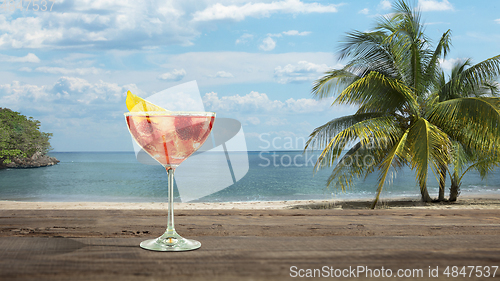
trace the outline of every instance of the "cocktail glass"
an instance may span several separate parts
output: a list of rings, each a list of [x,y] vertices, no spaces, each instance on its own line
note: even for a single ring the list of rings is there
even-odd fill
[[[131,112],[125,113],[126,121],[130,132],[135,141],[153,158],[165,168],[168,176],[168,219],[167,228],[164,234],[158,238],[143,241],[140,246],[145,249],[157,251],[185,251],[197,249],[201,246],[200,242],[195,240],[183,238],[175,231],[174,220],[173,187],[175,169],[186,159],[197,150],[201,147],[210,134],[215,118],[215,112],[183,112],[162,111],[158,112]]]

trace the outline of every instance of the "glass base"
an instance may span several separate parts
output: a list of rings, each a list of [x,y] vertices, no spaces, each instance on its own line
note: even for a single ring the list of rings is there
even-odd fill
[[[195,240],[183,238],[175,232],[169,234],[165,233],[165,234],[155,239],[146,240],[140,243],[140,247],[144,249],[155,251],[188,251],[197,249],[201,247],[201,243]]]

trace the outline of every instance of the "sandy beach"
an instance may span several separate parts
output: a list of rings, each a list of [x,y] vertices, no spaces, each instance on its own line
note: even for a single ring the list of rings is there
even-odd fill
[[[176,210],[211,210],[215,209],[226,210],[230,209],[237,210],[269,210],[292,209],[360,209],[370,208],[372,200],[338,200],[298,200],[276,201],[223,202],[211,203],[174,203]],[[0,209],[5,210],[111,210],[167,210],[168,203],[148,202],[150,203],[118,202],[38,202],[16,201],[4,201],[0,200]],[[487,209],[495,209],[500,208],[500,195],[490,195],[486,198],[482,195],[467,195],[460,198],[457,202],[449,203],[444,202],[439,204],[431,203],[423,203],[419,199],[411,198],[390,198],[381,200],[377,206],[377,209],[395,208],[413,208],[436,209],[472,209],[476,208]]]
[[[196,251],[177,253],[162,253],[143,250],[138,245],[143,240],[158,237],[166,228],[166,203],[65,203],[0,201],[0,280],[168,280],[287,280],[310,277],[330,277],[354,280],[384,280],[390,275],[392,280],[495,280],[500,279],[500,272],[492,273],[500,264],[500,200],[496,198],[479,198],[467,197],[454,204],[424,204],[418,201],[392,200],[382,202],[376,210],[366,209],[370,201],[301,201],[214,203],[176,203],[175,219],[177,231],[185,237],[198,239],[203,245]],[[465,275],[458,275],[457,271],[464,269]],[[490,277],[485,278],[487,269]]]

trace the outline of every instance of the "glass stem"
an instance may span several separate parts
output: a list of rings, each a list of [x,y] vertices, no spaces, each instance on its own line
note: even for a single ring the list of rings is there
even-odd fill
[[[171,167],[166,167],[166,169],[168,177],[168,220],[166,233],[172,235],[175,233],[174,220],[174,199],[173,201],[174,193],[174,176],[175,168]]]

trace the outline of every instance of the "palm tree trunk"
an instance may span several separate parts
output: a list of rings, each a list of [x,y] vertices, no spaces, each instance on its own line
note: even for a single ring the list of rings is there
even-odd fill
[[[421,196],[422,196],[421,198],[423,202],[431,202],[432,200],[428,193],[428,191],[426,187],[427,186],[422,186],[420,190],[421,190]]]
[[[439,202],[444,201],[445,201],[445,189],[446,177],[446,173],[447,171],[446,166],[442,165],[440,168],[439,174],[440,174],[439,193],[438,200]]]
[[[455,172],[451,178],[451,183],[449,201],[452,202],[456,202],[458,197],[460,193],[460,188],[461,184],[458,180],[458,176]]]

